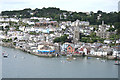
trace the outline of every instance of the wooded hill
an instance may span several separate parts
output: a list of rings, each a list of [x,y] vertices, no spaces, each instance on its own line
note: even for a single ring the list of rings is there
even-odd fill
[[[95,13],[91,11],[89,14],[82,12],[75,12],[63,10],[58,9],[60,8],[51,7],[45,8],[45,7],[41,9],[39,9],[37,8],[33,10],[29,8],[28,8],[21,10],[6,11],[2,11],[1,14],[2,16],[6,16],[6,15],[10,17],[15,17],[15,14],[17,18],[23,18],[38,17],[43,17],[52,18],[53,20],[60,21],[74,21],[78,19],[82,21],[89,21],[91,25],[100,25],[102,21],[106,22],[104,23],[110,25],[114,25],[116,29],[118,29],[120,33],[120,12],[112,12],[108,13],[100,11],[100,10]],[[98,16],[100,16],[99,20],[98,17]]]

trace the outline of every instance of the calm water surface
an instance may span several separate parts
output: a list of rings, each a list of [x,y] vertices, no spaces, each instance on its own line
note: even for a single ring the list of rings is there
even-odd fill
[[[1,55],[2,51],[2,47],[0,45],[0,80],[2,79],[2,53]]]
[[[76,60],[73,60],[70,62],[66,60],[66,57],[52,58],[45,58],[39,57],[29,54],[25,53],[27,52],[22,52],[22,51],[11,48],[2,47],[2,51],[5,51],[5,53],[9,54],[8,58],[2,58],[2,77],[5,78],[117,78],[118,76],[118,66],[114,65],[114,61],[110,60],[108,60],[105,62],[101,62],[101,60],[97,60],[96,58],[87,59],[86,57],[77,57]]]

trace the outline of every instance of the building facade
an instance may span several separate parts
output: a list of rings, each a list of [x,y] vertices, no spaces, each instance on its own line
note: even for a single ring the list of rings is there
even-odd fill
[[[80,40],[80,28],[77,26],[75,26],[74,29],[74,37],[73,38],[74,42],[76,42]]]
[[[96,32],[96,36],[100,36],[98,37],[103,38],[105,39],[106,37],[106,39],[110,37],[111,34],[115,34],[115,32],[110,32],[106,30],[109,30],[110,26],[104,25],[103,21],[101,26],[100,24],[97,34]]]
[[[109,38],[111,34],[110,32],[106,32],[100,31],[99,33],[98,31],[96,35],[100,37],[101,38]]]

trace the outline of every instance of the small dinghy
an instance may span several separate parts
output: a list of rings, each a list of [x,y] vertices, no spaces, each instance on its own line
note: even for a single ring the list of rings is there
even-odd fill
[[[93,57],[87,57],[87,59],[91,59]]]
[[[61,61],[61,63],[65,63],[65,61]]]
[[[67,54],[66,56],[68,57],[72,57],[72,54]]]
[[[101,62],[107,62],[105,60],[101,60]]]
[[[98,60],[101,58],[96,58]]]
[[[15,58],[18,56],[14,55],[14,59]]]
[[[22,57],[23,60],[25,57]]]
[[[8,57],[8,54],[4,54],[3,57],[6,58]]]
[[[71,58],[67,58],[67,60],[69,59]]]
[[[120,65],[119,61],[115,61],[115,65]]]
[[[67,58],[67,61],[71,61],[73,59],[71,58]]]
[[[120,65],[120,63],[115,63],[115,65]]]
[[[72,58],[75,60],[76,60],[76,58]]]

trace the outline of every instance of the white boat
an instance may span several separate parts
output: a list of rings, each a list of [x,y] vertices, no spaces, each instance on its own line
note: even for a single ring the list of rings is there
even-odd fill
[[[107,62],[105,60],[101,60],[101,62]]]
[[[71,58],[67,58],[67,60],[69,59]]]
[[[101,58],[96,58],[98,60]]]
[[[7,58],[8,56],[8,54],[4,54],[3,57]]]
[[[65,63],[65,61],[61,61],[61,63]]]
[[[72,54],[67,54],[67,57],[72,57]]]
[[[72,58],[75,60],[76,60],[76,58]]]
[[[119,61],[115,61],[115,65],[120,65],[120,62]]]
[[[16,55],[14,55],[14,58],[16,58]]]
[[[21,57],[24,59],[26,57]]]
[[[55,54],[56,57],[60,56],[58,55],[60,54]]]

